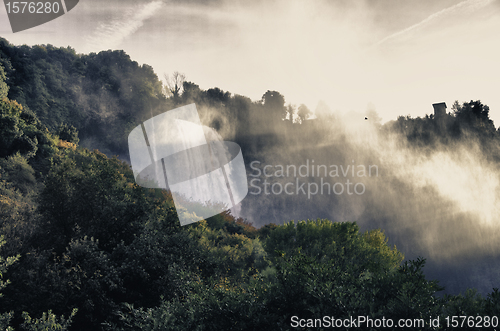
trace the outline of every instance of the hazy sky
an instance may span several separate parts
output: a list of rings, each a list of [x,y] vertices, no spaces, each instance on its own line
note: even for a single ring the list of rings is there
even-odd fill
[[[432,103],[445,101],[450,108],[454,100],[467,101],[479,99],[490,107],[496,126],[500,126],[500,38],[500,0],[364,0],[310,1],[273,0],[269,1],[205,1],[113,0],[109,1],[81,0],[79,4],[67,14],[49,23],[15,34],[11,32],[4,6],[0,10],[0,35],[14,44],[52,44],[56,46],[71,46],[79,52],[96,52],[109,49],[124,49],[136,62],[151,64],[160,78],[166,73],[179,71],[202,88],[217,87],[258,100],[268,90],[277,90],[285,96],[287,102],[295,104],[305,103],[312,111],[322,99],[334,110],[364,112],[368,108],[375,109],[385,121],[404,115],[421,116],[432,112]]]

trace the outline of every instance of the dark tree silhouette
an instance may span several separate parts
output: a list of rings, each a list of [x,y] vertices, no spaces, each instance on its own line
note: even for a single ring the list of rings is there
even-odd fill
[[[304,104],[301,104],[298,109],[298,116],[300,120],[301,123],[305,123],[303,122],[308,119],[312,113]]]
[[[180,94],[183,88],[184,80],[185,82],[185,75],[176,71],[170,76],[167,74],[164,75],[165,80],[166,84],[166,94],[170,94],[175,98],[179,97]]]
[[[287,114],[287,110],[285,107],[285,100],[283,95],[276,91],[271,91],[269,90],[262,96],[262,100],[265,110],[271,113],[270,117],[276,121],[281,120],[285,118]]]

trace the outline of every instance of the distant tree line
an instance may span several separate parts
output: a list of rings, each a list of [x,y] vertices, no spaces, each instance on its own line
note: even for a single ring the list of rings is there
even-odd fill
[[[167,97],[151,67],[135,63],[122,51],[82,55],[69,48],[14,46],[0,39],[0,225],[1,246],[0,251],[0,328],[11,330],[289,330],[292,316],[311,318],[328,315],[343,318],[364,315],[374,318],[435,318],[455,315],[492,316],[500,312],[500,294],[496,288],[485,297],[471,290],[461,295],[435,296],[442,288],[436,280],[427,280],[423,273],[425,258],[403,261],[403,253],[391,246],[381,229],[362,232],[356,223],[321,219],[267,225],[257,229],[250,223],[227,212],[181,228],[169,192],[138,187],[128,163],[79,146],[82,141],[92,144],[100,140],[107,151],[117,154],[126,151],[126,134],[142,121],[161,111],[195,101],[204,123],[216,129],[225,138],[238,142],[249,156],[255,157],[275,148],[294,145],[305,140],[313,146],[330,125],[335,125],[335,118],[328,114],[317,114],[319,121],[307,121],[310,112],[303,106],[286,105],[284,96],[275,91],[267,91],[258,102],[215,88],[203,90],[193,83],[184,81],[180,90]],[[472,134],[485,144],[497,140],[497,132],[488,117],[488,109],[478,101],[455,106],[455,112],[447,116],[444,128],[456,137]],[[435,118],[422,119],[403,118],[384,126],[387,130],[398,131],[417,146],[430,144],[446,136],[435,124]],[[420,330],[436,330],[428,323]]]

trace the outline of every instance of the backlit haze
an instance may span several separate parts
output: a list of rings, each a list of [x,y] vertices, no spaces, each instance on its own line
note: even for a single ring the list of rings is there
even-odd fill
[[[11,32],[4,6],[0,8],[0,34],[14,44],[51,44],[55,46],[70,46],[83,53],[112,49],[124,49],[136,62],[150,64],[161,79],[164,73],[180,72],[204,89],[215,87],[258,100],[266,90],[276,90],[285,96],[286,102],[298,105],[304,102],[312,111],[322,99],[332,110],[364,112],[368,109],[376,110],[384,122],[395,119],[400,115],[422,116],[432,113],[432,103],[445,101],[449,108],[455,99],[461,102],[479,99],[491,108],[490,116],[498,127],[500,120],[499,66],[500,0],[434,1],[385,0],[379,1],[161,1],[108,1],[82,0],[71,12],[49,23],[15,34]]]
[[[337,122],[310,121],[311,127],[321,128],[312,147],[306,137],[293,146],[278,146],[262,152],[261,165],[298,164],[314,159],[317,164],[377,164],[380,169],[380,176],[360,179],[366,182],[367,192],[361,196],[317,196],[313,199],[286,200],[280,196],[248,196],[234,213],[251,221],[257,226],[273,222],[323,217],[338,221],[355,221],[364,229],[379,227],[387,231],[391,244],[396,243],[409,259],[419,255],[427,257],[429,274],[445,281],[445,285],[454,290],[462,290],[467,286],[474,286],[484,293],[498,286],[500,236],[500,170],[473,138],[455,144],[437,145],[427,151],[416,149],[398,136],[380,136],[375,111],[384,123],[408,115],[415,117],[433,113],[432,103],[446,102],[449,112],[454,101],[479,100],[490,107],[489,117],[500,127],[500,40],[500,0],[470,0],[284,1],[206,1],[202,0],[180,1],[82,0],[71,12],[49,23],[15,34],[11,32],[4,6],[0,10],[0,35],[15,45],[49,44],[65,47],[70,46],[80,53],[122,49],[136,62],[151,65],[159,77],[179,71],[203,90],[215,87],[259,101],[267,90],[279,91],[288,103],[298,106],[303,103],[314,112],[319,103],[323,111],[341,112],[347,115]],[[221,113],[205,108],[204,115],[210,117]],[[370,122],[356,114],[369,114]],[[225,125],[224,130],[234,130],[234,125]]]

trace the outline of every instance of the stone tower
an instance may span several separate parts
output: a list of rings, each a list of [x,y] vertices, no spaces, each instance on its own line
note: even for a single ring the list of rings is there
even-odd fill
[[[445,102],[440,102],[442,103],[437,103],[433,104],[434,110],[434,117],[435,119],[444,118],[446,114],[446,109],[447,107]]]

